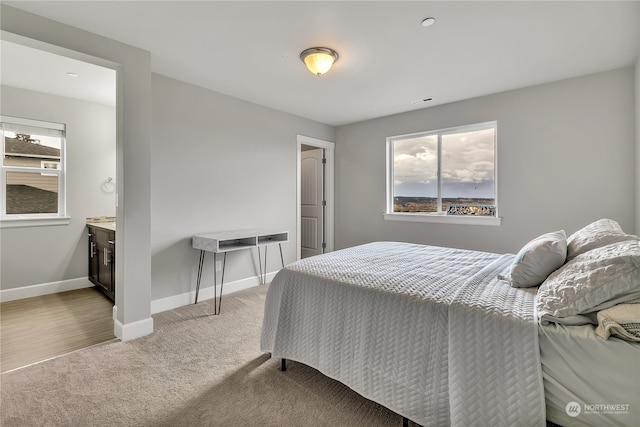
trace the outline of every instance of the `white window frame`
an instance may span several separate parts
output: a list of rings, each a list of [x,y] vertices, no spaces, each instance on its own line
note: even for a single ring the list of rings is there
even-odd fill
[[[60,161],[52,160],[41,160],[41,168],[47,170],[60,170]],[[47,173],[41,173],[41,176],[55,176],[58,174],[49,172]],[[47,165],[52,165],[55,167],[50,167]]]
[[[0,165],[0,228],[31,227],[36,226],[69,225],[70,219],[66,211],[66,128],[64,124],[7,116],[0,116],[0,136],[2,143],[2,161]],[[16,172],[39,173],[43,175],[58,175],[58,213],[6,214],[6,176],[8,172]],[[5,147],[4,136],[6,130],[17,131],[30,134],[53,135],[61,138],[60,157],[58,169],[45,168],[41,161],[41,168],[10,166],[4,166]]]
[[[482,225],[500,226],[502,218],[498,216],[498,197],[497,128],[497,120],[480,123],[401,135],[386,137],[386,161],[387,165],[386,172],[386,200],[387,204],[385,213],[383,215],[385,220],[397,221],[420,222],[451,224]],[[441,137],[448,134],[474,131],[493,128],[495,132],[494,151],[494,185],[496,209],[496,216],[448,215],[442,211],[441,202],[440,157]],[[416,213],[394,212],[394,162],[393,141],[427,136],[438,135],[438,212],[430,213]]]

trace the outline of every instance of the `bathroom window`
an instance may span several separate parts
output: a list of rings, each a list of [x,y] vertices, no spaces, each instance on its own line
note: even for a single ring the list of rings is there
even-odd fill
[[[48,225],[69,221],[66,216],[65,153],[65,125],[34,120],[2,116],[0,132],[2,133],[2,161],[0,177],[1,200],[2,204],[1,211],[2,227],[17,226]]]

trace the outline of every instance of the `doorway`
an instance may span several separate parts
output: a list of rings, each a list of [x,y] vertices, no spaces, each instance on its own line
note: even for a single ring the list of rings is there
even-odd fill
[[[3,113],[20,118],[40,119],[68,125],[72,131],[67,136],[69,150],[58,150],[63,153],[65,174],[55,189],[43,189],[56,196],[59,218],[39,218],[36,225],[31,218],[9,232],[3,231],[10,226],[3,223],[2,256],[3,279],[2,308],[3,344],[12,335],[3,329],[12,325],[30,324],[27,332],[22,331],[10,345],[3,345],[2,358],[18,355],[17,363],[35,361],[20,354],[25,354],[42,359],[114,338],[113,303],[92,287],[87,278],[89,252],[84,221],[90,217],[119,218],[115,185],[120,175],[117,145],[121,143],[118,128],[117,94],[119,90],[116,77],[120,65],[35,40],[2,31],[2,63]],[[38,161],[32,174],[42,180],[52,175],[46,162]],[[26,135],[25,142],[40,147],[31,157],[43,154],[45,144],[42,138]],[[33,227],[39,224],[48,226],[38,227],[38,244],[23,245],[34,240]],[[56,325],[56,333],[37,332],[38,328]],[[38,259],[37,263],[26,268],[23,260]],[[46,336],[47,345],[36,349],[33,343],[44,343],[42,336]],[[87,312],[88,307],[95,307],[88,311],[88,320],[78,316]],[[35,202],[38,208],[45,200]],[[65,193],[69,197],[60,202]]]
[[[334,175],[334,152],[335,144],[329,141],[298,135],[297,140],[298,147],[297,154],[297,195],[297,259],[313,256],[328,252],[333,251],[334,193],[333,189]]]

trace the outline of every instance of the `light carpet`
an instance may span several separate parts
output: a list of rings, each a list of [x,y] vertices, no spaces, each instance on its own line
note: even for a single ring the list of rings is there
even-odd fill
[[[212,300],[153,315],[155,333],[129,342],[112,341],[0,375],[1,426],[305,426],[402,426],[401,417],[382,406],[365,399],[345,386],[304,365],[289,360],[287,372],[279,371],[279,361],[259,351],[260,332],[267,285],[224,296],[221,316],[212,316]]]

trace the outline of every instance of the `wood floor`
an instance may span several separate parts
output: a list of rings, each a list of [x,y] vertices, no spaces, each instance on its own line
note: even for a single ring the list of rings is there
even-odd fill
[[[0,372],[4,372],[106,341],[114,339],[112,313],[113,303],[105,296],[94,288],[85,288],[77,290],[7,302],[0,304]]]

